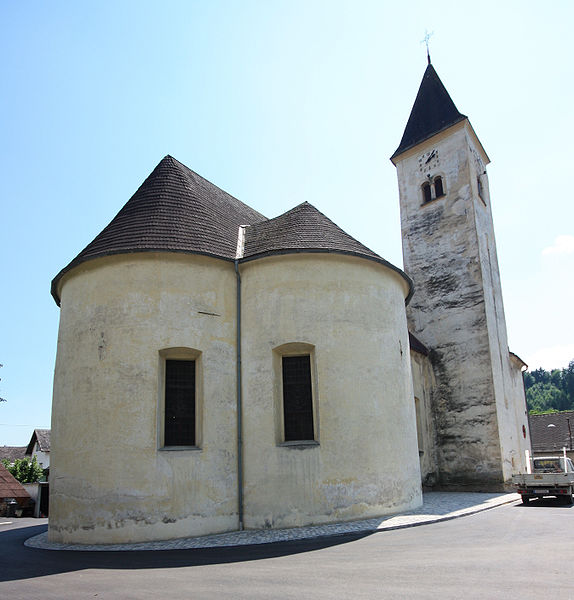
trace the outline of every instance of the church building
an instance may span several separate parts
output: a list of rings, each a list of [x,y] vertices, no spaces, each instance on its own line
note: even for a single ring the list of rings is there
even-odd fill
[[[500,490],[524,464],[524,450],[530,448],[521,361],[508,347],[486,169],[489,160],[467,117],[458,111],[429,61],[401,142],[391,158],[398,172],[404,272],[359,242],[307,202],[271,220],[215,186],[172,157],[166,156],[109,224],[52,282],[52,295],[61,309],[53,396],[49,540],[66,543],[124,543],[203,535],[247,528],[282,528],[374,517],[411,510],[422,504],[422,489]]]

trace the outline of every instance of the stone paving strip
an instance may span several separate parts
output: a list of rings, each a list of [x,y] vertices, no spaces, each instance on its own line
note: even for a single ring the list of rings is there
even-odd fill
[[[171,540],[125,544],[100,544],[96,545],[52,543],[48,541],[46,532],[24,541],[26,546],[40,549],[84,551],[134,551],[194,549],[248,545],[298,540],[355,533],[366,533],[410,527],[444,521],[490,509],[505,504],[520,500],[520,496],[514,493],[507,494],[485,493],[432,492],[424,494],[423,506],[407,513],[355,521],[284,529],[246,530],[198,537],[180,538]]]

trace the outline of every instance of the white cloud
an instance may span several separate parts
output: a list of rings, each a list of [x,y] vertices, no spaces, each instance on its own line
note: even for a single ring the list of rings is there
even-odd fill
[[[562,369],[568,366],[569,362],[574,359],[574,344],[568,344],[564,345],[556,346],[541,349],[523,357],[525,361],[529,366],[529,370],[531,371],[541,367],[549,371],[553,369]]]
[[[553,245],[543,249],[542,254],[545,255],[572,254],[574,253],[574,235],[561,235],[556,237]]]

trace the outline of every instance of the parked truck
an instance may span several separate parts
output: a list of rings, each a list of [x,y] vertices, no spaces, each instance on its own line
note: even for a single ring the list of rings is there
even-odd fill
[[[513,475],[513,483],[524,504],[528,503],[532,498],[547,497],[551,496],[563,499],[565,503],[572,504],[574,491],[574,465],[571,459],[566,456],[565,449],[562,456],[531,457],[527,451],[527,472]]]

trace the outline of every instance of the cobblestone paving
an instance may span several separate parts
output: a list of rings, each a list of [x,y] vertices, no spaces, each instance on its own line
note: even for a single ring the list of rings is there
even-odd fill
[[[517,501],[521,498],[516,494],[433,492],[424,494],[424,502],[421,508],[402,514],[355,521],[285,529],[247,530],[198,537],[182,538],[164,541],[135,543],[131,544],[109,544],[89,545],[49,543],[46,532],[26,540],[25,545],[34,548],[54,550],[93,551],[129,551],[194,549],[271,543],[345,534],[350,533],[373,532],[409,527],[448,520],[475,513],[508,503]]]

